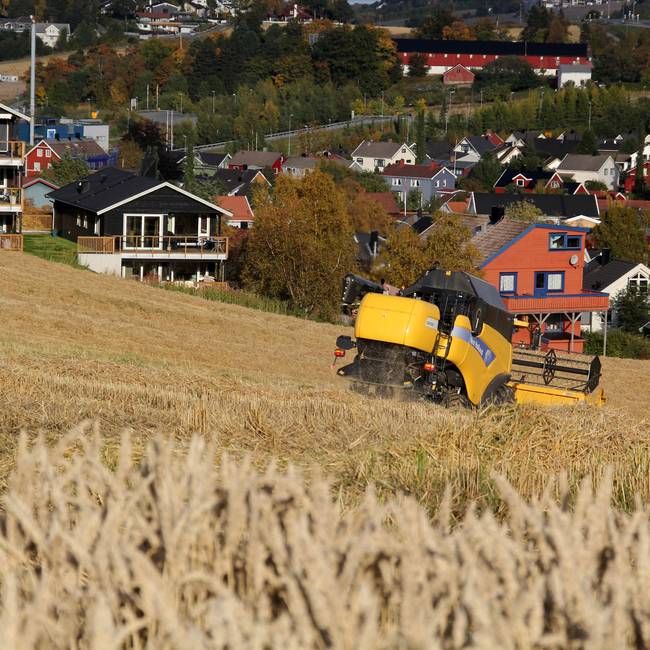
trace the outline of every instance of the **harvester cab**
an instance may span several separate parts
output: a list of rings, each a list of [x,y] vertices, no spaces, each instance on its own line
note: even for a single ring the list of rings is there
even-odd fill
[[[597,358],[588,362],[555,356],[554,350],[544,355],[536,351],[514,349],[511,342],[514,328],[519,324],[505,308],[498,292],[492,285],[467,273],[432,269],[397,295],[386,295],[382,285],[353,275],[347,276],[344,282],[343,301],[356,315],[354,337],[342,336],[337,339],[335,358],[343,357],[348,350],[357,349],[354,361],[338,370],[338,374],[351,379],[356,390],[364,392],[374,389],[377,393],[388,395],[399,389],[409,390],[435,402],[447,405],[456,402],[469,406],[476,406],[490,402],[538,402],[556,404],[584,401],[603,402],[602,391],[597,390],[601,365]]]

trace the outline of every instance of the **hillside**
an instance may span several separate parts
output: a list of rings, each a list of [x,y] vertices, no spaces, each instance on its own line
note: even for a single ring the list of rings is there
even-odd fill
[[[650,496],[648,426],[642,420],[650,391],[647,380],[650,363],[606,359],[605,371],[610,403],[605,409],[508,409],[481,412],[450,411],[424,404],[368,399],[352,394],[330,369],[334,339],[344,328],[249,310],[77,270],[27,255],[7,253],[0,255],[0,305],[3,333],[0,343],[0,388],[2,399],[0,426],[0,481],[4,482],[13,463],[17,432],[44,432],[52,442],[84,418],[96,419],[106,442],[109,463],[122,431],[132,429],[137,445],[157,431],[184,441],[195,431],[206,435],[221,450],[239,457],[248,453],[256,465],[263,466],[272,458],[309,468],[316,465],[340,487],[343,503],[353,501],[372,480],[385,495],[406,490],[428,506],[437,504],[446,481],[453,483],[459,503],[469,498],[490,499],[494,490],[489,477],[493,470],[505,474],[524,495],[538,490],[548,474],[567,468],[572,486],[584,474],[600,475],[607,464],[613,465],[619,500],[630,506],[635,490],[645,497]]]

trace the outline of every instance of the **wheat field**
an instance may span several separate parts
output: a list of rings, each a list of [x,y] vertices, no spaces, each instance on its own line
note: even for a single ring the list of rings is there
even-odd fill
[[[0,254],[0,499],[0,648],[435,648],[590,649],[650,647],[650,605],[645,587],[649,563],[650,443],[647,416],[649,362],[605,359],[605,386],[610,400],[605,408],[516,408],[452,411],[426,404],[365,398],[349,391],[331,368],[334,338],[345,328],[259,312],[97,275],[26,255]]]

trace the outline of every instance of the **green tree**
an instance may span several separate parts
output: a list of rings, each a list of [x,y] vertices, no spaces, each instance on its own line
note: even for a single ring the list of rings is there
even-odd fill
[[[67,151],[63,156],[60,161],[55,161],[50,168],[43,172],[42,178],[50,181],[61,187],[77,181],[89,175],[89,168],[86,162],[81,159],[73,159]]]
[[[475,89],[480,90],[495,86],[506,86],[512,91],[518,91],[536,87],[540,85],[540,79],[535,73],[531,66],[524,60],[518,57],[510,56],[505,56],[487,64],[481,71],[476,74],[475,81]]]
[[[423,54],[417,53],[413,53],[409,58],[409,69],[408,73],[410,77],[426,77],[428,67],[426,58]]]
[[[577,152],[581,154],[585,154],[594,155],[598,153],[598,143],[596,138],[592,130],[588,129],[583,132],[582,137],[579,144],[577,148]]]
[[[290,301],[291,305],[307,314],[327,319],[334,319],[339,311],[341,282],[345,274],[353,269],[355,249],[352,226],[348,217],[345,192],[335,184],[330,176],[317,170],[298,181],[284,174],[277,179],[272,193],[263,191],[256,198],[256,224],[249,237],[244,274],[244,283],[264,295]]]
[[[629,284],[626,289],[618,293],[612,302],[612,306],[617,315],[617,324],[622,329],[629,332],[638,333],[640,327],[650,322],[650,302],[647,293],[642,292],[635,286]]]
[[[415,128],[415,146],[417,163],[422,163],[426,156],[426,131],[424,110],[420,109],[417,114]]]
[[[543,212],[530,201],[523,200],[512,204],[511,204],[506,207],[504,216],[509,219],[533,223],[537,221],[543,216]]]
[[[424,19],[421,24],[416,30],[416,38],[439,40],[443,38],[443,29],[447,26],[451,25],[456,19],[450,8],[442,4],[436,4],[432,10],[430,16]]]
[[[593,234],[596,244],[600,248],[609,249],[613,257],[623,260],[634,262],[648,263],[649,251],[645,236],[646,228],[649,222],[646,214],[637,212],[634,208],[627,207],[614,203],[609,206],[600,224],[594,229]]]
[[[494,184],[503,172],[503,168],[494,155],[488,152],[482,156],[480,160],[472,169],[466,180],[471,181],[475,190],[491,192]]]

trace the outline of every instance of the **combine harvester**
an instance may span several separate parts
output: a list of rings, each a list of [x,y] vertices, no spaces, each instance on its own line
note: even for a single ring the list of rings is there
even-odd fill
[[[356,311],[355,340],[348,336],[339,336],[336,343],[335,362],[355,347],[357,354],[353,362],[339,369],[337,374],[352,379],[354,390],[389,396],[402,389],[444,405],[459,403],[469,407],[495,403],[538,403],[548,405],[568,405],[578,403],[604,404],[605,400],[603,390],[598,388],[601,370],[599,357],[582,361],[582,356],[558,357],[553,349],[546,353],[529,348],[512,348],[512,335],[516,327],[528,327],[528,323],[516,320],[505,308],[498,292],[492,285],[467,273],[432,269],[398,295],[385,295],[383,285],[349,274],[344,281],[343,304]]]

